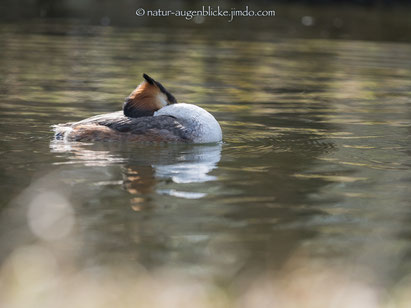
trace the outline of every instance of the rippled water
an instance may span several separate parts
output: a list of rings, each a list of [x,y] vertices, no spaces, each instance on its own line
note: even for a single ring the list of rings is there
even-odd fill
[[[0,32],[0,66],[1,184],[2,216],[0,237],[3,281],[19,281],[23,286],[49,282],[47,277],[71,277],[72,272],[101,273],[108,269],[117,273],[134,272],[155,273],[159,270],[172,270],[217,288],[206,291],[219,298],[242,292],[251,288],[244,307],[257,307],[261,296],[270,296],[272,292],[258,293],[263,287],[248,287],[257,281],[286,281],[275,289],[293,295],[293,284],[320,294],[312,285],[326,289],[335,286],[356,286],[357,293],[385,303],[390,296],[410,299],[405,291],[411,278],[411,157],[411,45],[396,43],[302,39],[219,39],[187,29],[177,32],[165,29],[89,27],[73,24],[39,24],[34,27],[5,25]],[[54,143],[50,126],[120,109],[124,99],[139,82],[144,71],[166,85],[179,101],[197,104],[213,113],[222,126],[225,142],[215,145],[167,145]],[[24,263],[25,272],[29,278],[18,272]]]

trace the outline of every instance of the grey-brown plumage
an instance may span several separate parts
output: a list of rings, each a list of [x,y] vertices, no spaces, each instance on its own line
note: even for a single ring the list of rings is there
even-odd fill
[[[163,85],[144,73],[144,80],[127,98],[122,111],[95,116],[78,122],[55,125],[55,139],[69,141],[125,141],[148,142],[195,143],[221,142],[222,136],[221,128],[213,116],[203,109],[197,106],[182,103],[178,104],[173,95],[165,89]]]
[[[171,116],[153,116],[134,118],[124,116],[122,112],[115,112],[96,116],[74,123],[68,123],[55,126],[56,135],[56,139],[75,141],[102,141],[111,140],[159,142],[165,141],[169,142],[190,143],[189,133],[183,124],[175,118]]]

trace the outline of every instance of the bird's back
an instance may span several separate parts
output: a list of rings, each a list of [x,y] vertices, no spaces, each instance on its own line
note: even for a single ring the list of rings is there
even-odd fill
[[[168,142],[185,143],[190,142],[186,128],[174,117],[170,116],[151,116],[135,118],[125,117],[122,111],[94,116],[78,122],[57,125],[54,127],[55,133],[55,138],[59,140],[72,141],[127,141],[150,142]]]

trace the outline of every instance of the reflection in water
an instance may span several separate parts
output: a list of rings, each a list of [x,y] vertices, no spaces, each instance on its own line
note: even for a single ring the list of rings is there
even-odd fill
[[[170,177],[174,183],[202,183],[207,181],[216,180],[216,177],[209,175],[209,172],[216,168],[216,164],[221,160],[221,144],[216,145],[200,146],[193,147],[190,151],[184,152],[177,158],[178,162],[173,164],[155,165],[156,175],[160,178],[165,178]]]
[[[157,183],[161,180],[170,180],[174,183],[178,184],[201,183],[216,180],[216,177],[209,174],[212,170],[216,169],[217,165],[221,158],[221,144],[207,145],[181,146],[177,145],[165,146],[154,145],[154,151],[153,146],[141,147],[138,149],[146,153],[133,154],[135,149],[128,155],[135,156],[144,164],[142,165],[130,163],[130,157],[126,158],[121,158],[121,152],[117,153],[110,151],[110,147],[116,149],[120,144],[116,143],[111,145],[103,143],[93,147],[89,144],[75,143],[77,142],[70,143],[59,141],[52,141],[50,146],[53,153],[70,153],[72,156],[68,163],[72,164],[80,162],[87,166],[108,166],[124,162],[123,169],[123,184],[125,188],[130,194],[137,195],[143,195],[153,192]],[[200,198],[206,196],[206,193],[185,192],[172,189],[167,190],[161,189],[156,192],[173,196],[187,198]],[[123,151],[128,146],[123,144]]]
[[[112,145],[106,144],[101,144],[94,147],[90,144],[74,143],[70,143],[58,141],[53,141],[50,146],[53,153],[71,153],[70,164],[81,162],[88,166],[107,166],[124,162],[121,167],[122,173],[122,181],[114,183],[122,185],[127,192],[133,196],[130,201],[133,211],[139,211],[144,207],[147,200],[147,196],[155,192],[161,195],[166,195],[180,198],[193,199],[198,199],[207,196],[206,192],[182,191],[170,187],[170,183],[166,185],[168,188],[158,188],[162,180],[169,181],[178,184],[203,183],[209,181],[216,180],[216,177],[208,174],[217,167],[217,164],[221,158],[221,144],[209,145],[179,146],[177,145],[165,146],[152,146],[138,148],[146,154],[136,154],[143,165],[130,163],[130,158],[120,157],[121,152],[110,151],[110,147],[116,149],[120,144],[116,143]],[[105,182],[99,181],[98,185],[114,184],[113,181]],[[123,144],[123,151],[125,146],[128,146]],[[130,153],[131,157],[135,155]]]

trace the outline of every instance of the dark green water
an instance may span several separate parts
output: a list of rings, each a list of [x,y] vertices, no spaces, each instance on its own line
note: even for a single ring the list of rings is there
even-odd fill
[[[139,293],[151,293],[140,285],[157,276],[155,287],[165,289],[180,283],[179,292],[190,290],[192,278],[197,282],[192,300],[206,307],[227,307],[242,292],[250,293],[241,307],[263,307],[256,298],[271,298],[272,292],[254,294],[253,283],[262,280],[291,297],[299,292],[285,286],[289,280],[319,297],[329,298],[311,286],[320,286],[321,290],[345,288],[344,299],[375,300],[375,308],[394,302],[406,303],[411,299],[405,290],[411,285],[411,139],[411,45],[404,43],[372,42],[343,40],[285,39],[225,39],[184,30],[136,28],[89,27],[73,24],[40,24],[33,26],[3,25],[0,32],[0,172],[1,213],[0,254],[2,262],[0,296],[12,308],[24,298],[47,308],[60,298],[57,290],[63,285],[69,295],[68,306],[81,302],[86,307],[105,307],[107,289],[127,299],[117,288],[139,281]],[[55,144],[50,126],[120,109],[124,98],[141,82],[144,71],[165,84],[179,101],[196,104],[212,112],[222,126],[225,143],[216,145],[149,145],[108,143],[96,144]],[[159,270],[182,280],[157,277]],[[79,290],[83,287],[94,296],[92,301]],[[41,286],[41,291],[30,290],[32,285]],[[153,300],[146,294],[143,301]]]

